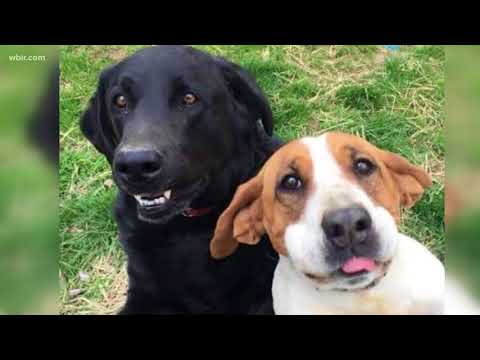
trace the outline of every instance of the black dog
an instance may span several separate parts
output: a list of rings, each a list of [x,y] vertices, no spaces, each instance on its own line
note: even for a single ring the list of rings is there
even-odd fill
[[[236,64],[189,47],[179,46],[157,46],[144,49],[105,71],[100,76],[98,88],[81,120],[81,128],[84,134],[112,165],[113,177],[120,190],[115,209],[121,242],[128,257],[129,291],[122,314],[153,313],[213,313],[248,314],[273,313],[271,301],[271,283],[277,259],[265,238],[262,247],[243,247],[233,256],[221,261],[213,260],[209,254],[209,245],[218,217],[230,201],[237,186],[256,174],[263,163],[282,143],[272,136],[272,115],[267,100],[253,79]]]

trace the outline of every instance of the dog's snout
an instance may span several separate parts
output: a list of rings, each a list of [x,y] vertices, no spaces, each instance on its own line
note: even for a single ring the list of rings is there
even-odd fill
[[[328,240],[335,246],[341,248],[349,247],[358,244],[362,243],[367,240],[369,232],[372,226],[372,221],[368,212],[363,207],[351,207],[349,208],[343,208],[326,213],[322,221],[322,227]]]
[[[159,174],[162,164],[162,159],[158,152],[151,150],[125,150],[118,153],[115,160],[115,169],[120,174],[128,179],[132,178],[137,179],[146,179],[154,177]]]

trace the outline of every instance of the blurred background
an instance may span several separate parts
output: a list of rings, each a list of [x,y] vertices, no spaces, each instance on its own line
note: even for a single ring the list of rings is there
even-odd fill
[[[44,314],[57,313],[58,275],[58,76],[58,52],[56,46],[8,46],[0,45],[0,229],[0,314]]]
[[[447,237],[447,275],[449,279],[447,283],[447,305],[449,313],[466,314],[480,314],[480,138],[480,71],[478,65],[480,61],[480,46],[446,46],[447,66],[446,89],[447,147],[448,151],[447,164],[446,207]]]

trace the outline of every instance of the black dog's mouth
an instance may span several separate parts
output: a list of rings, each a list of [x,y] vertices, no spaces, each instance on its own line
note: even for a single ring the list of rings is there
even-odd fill
[[[181,213],[190,206],[190,205],[205,189],[208,182],[206,178],[202,178],[189,185],[180,187],[175,185],[169,186],[167,190],[157,192],[143,193],[133,195],[137,203],[137,209],[139,217],[141,220],[153,223],[165,223],[173,217]]]
[[[171,198],[172,190],[170,189],[163,192],[164,193],[150,194],[134,195],[135,199],[136,199],[139,206],[146,209],[152,209],[159,208],[165,205]]]

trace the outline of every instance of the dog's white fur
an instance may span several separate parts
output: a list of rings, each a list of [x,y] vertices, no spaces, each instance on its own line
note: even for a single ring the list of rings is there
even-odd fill
[[[332,290],[321,290],[315,283],[296,270],[290,259],[281,256],[274,275],[272,290],[275,313],[279,315],[283,314],[296,315],[321,314],[326,315],[343,314],[347,315],[386,314],[443,314],[444,285],[443,266],[429,251],[416,240],[401,234],[397,234],[397,246],[387,275],[374,287],[366,290],[344,292]]]

